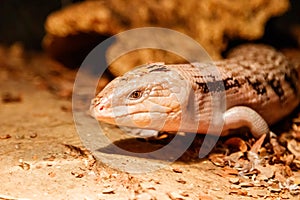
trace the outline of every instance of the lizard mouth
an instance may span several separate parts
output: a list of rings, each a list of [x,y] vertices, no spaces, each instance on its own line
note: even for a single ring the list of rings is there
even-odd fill
[[[91,112],[91,115],[99,120],[106,119],[116,119],[120,118],[131,117],[135,115],[143,115],[141,114],[152,116],[150,115],[164,114],[166,113],[155,111],[156,112],[142,111],[138,111],[129,113],[120,114],[116,114],[116,112],[101,112],[105,110],[101,110],[100,112],[95,111],[95,109],[94,108]]]
[[[90,115],[99,121],[117,125],[126,126],[133,124],[132,126],[142,127],[147,126],[146,124],[151,124],[151,121],[155,120],[156,121],[162,121],[162,119],[157,120],[157,117],[161,118],[163,115],[168,113],[156,111],[151,111],[151,112],[146,110],[144,111],[140,111],[128,112],[127,108],[119,109],[115,110],[110,108],[106,109],[104,109],[98,106],[99,107],[91,107],[90,111]],[[145,121],[145,125],[143,122],[144,125],[138,126],[139,122],[142,122],[140,121]]]

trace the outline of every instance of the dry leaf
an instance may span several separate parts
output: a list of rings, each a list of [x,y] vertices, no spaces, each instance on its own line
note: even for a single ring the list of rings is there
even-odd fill
[[[300,139],[300,131],[293,131],[292,134],[293,138],[294,138],[299,141]]]
[[[300,158],[300,142],[298,142],[294,139],[292,140],[290,140],[287,145],[288,150],[292,153],[293,153],[293,154],[296,158]]]
[[[251,148],[250,151],[257,154],[258,153],[260,148],[261,148],[264,141],[266,137],[266,134],[265,134],[261,136],[254,144]]]
[[[258,174],[255,179],[259,181],[268,181],[269,178],[265,175],[261,174]]]
[[[261,147],[259,150],[259,154],[261,157],[265,157],[269,155],[268,154],[266,147]]]
[[[259,165],[257,165],[256,168],[258,171],[259,169],[260,175],[263,175],[261,176],[266,177],[266,179],[270,179],[270,178],[274,177],[275,173],[275,169],[276,170],[273,166],[267,165],[266,167]]]
[[[286,180],[286,178],[279,172],[280,171],[276,169],[275,175],[275,179],[282,183],[284,183]]]
[[[293,163],[295,166],[296,167],[299,169],[300,169],[300,158],[297,159],[297,158],[293,160]]]
[[[227,167],[224,167],[224,172],[229,175],[238,175],[238,170],[236,169],[231,168]]]
[[[285,150],[286,150],[285,147],[282,146],[278,143],[277,138],[271,138],[270,142],[273,148],[274,153],[277,159],[281,157],[280,156],[284,154]]]
[[[291,132],[285,132],[281,134],[280,135],[277,140],[279,143],[280,144],[284,146],[286,146],[289,140],[290,141],[292,139],[293,139]]]
[[[240,151],[233,153],[226,157],[226,159],[230,162],[237,163],[242,156],[244,156],[244,153]]]
[[[300,185],[300,176],[294,176],[293,179],[294,184],[299,185]]]
[[[225,155],[221,154],[210,154],[209,156],[209,160],[215,165],[217,166],[224,167],[226,162],[226,158]]]
[[[290,166],[291,164],[292,162],[293,164],[294,156],[295,155],[290,154],[288,155],[284,155],[284,157],[282,157],[282,159],[285,163],[285,165]]]
[[[299,127],[296,123],[292,125],[292,129],[296,132],[300,132],[300,125]]]
[[[284,172],[287,177],[291,177],[293,174],[293,173],[290,167],[286,165],[285,167],[284,165]]]
[[[247,150],[247,145],[245,141],[238,137],[235,137],[231,138],[227,140],[226,140],[224,144],[228,146],[230,148],[237,149],[242,152],[246,152]]]

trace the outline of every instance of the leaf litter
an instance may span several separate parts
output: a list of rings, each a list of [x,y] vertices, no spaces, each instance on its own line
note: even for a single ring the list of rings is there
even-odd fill
[[[256,198],[279,197],[282,199],[288,199],[290,196],[298,198],[300,194],[300,177],[299,173],[300,165],[300,116],[299,116],[293,120],[292,128],[287,132],[282,133],[278,136],[271,132],[270,135],[264,135],[256,141],[249,139],[244,139],[232,137],[221,144],[217,144],[215,151],[208,156],[209,160],[215,165],[223,168],[224,173],[220,176],[227,177],[231,185],[229,193],[238,195],[249,196]],[[250,190],[251,187],[262,188],[262,190]]]

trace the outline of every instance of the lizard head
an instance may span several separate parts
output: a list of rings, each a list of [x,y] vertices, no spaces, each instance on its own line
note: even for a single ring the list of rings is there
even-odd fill
[[[189,86],[187,81],[173,68],[162,63],[154,63],[139,67],[113,80],[92,100],[90,108],[91,114],[99,121],[124,126],[148,129],[171,131],[178,129],[177,124],[180,124],[182,108],[186,106],[189,93]]]

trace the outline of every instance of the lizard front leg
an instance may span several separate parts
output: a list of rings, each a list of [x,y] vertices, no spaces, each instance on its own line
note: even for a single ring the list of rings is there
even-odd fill
[[[265,134],[269,133],[269,129],[268,125],[264,119],[254,110],[248,107],[244,106],[236,106],[229,109],[223,114],[224,124],[222,136],[224,136],[228,135],[230,130],[235,129],[237,129],[243,127],[248,127],[255,138],[259,138],[264,134]]]

